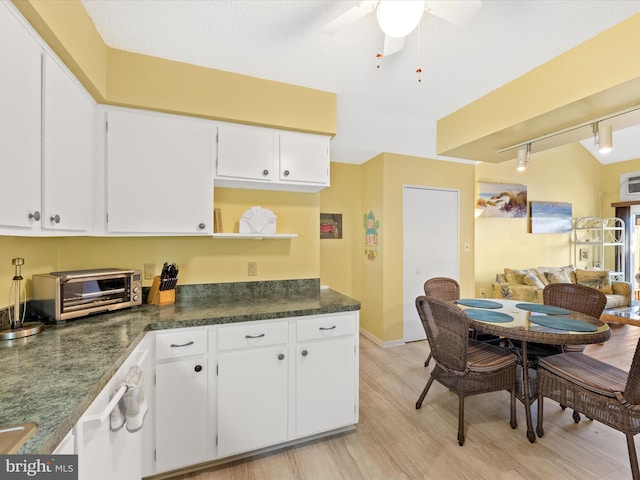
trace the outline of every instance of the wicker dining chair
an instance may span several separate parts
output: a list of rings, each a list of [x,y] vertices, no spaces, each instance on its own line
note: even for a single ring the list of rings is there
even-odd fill
[[[597,319],[599,319],[605,307],[607,299],[605,295],[600,291],[594,288],[578,284],[564,283],[554,283],[546,286],[543,291],[543,303],[546,305],[557,306],[589,315]],[[543,352],[546,346],[547,351],[546,356],[558,353],[569,352],[579,352],[584,351],[585,345],[554,346],[547,345],[542,347]],[[580,423],[580,415],[575,409],[572,416],[575,423]],[[562,411],[566,409],[566,405],[561,404]],[[556,351],[548,350],[555,347]]]
[[[428,381],[415,406],[419,410],[434,380],[445,386],[459,397],[458,419],[458,442],[461,447],[464,443],[464,398],[468,396],[496,391],[507,390],[511,393],[510,414],[510,424],[512,428],[517,428],[516,411],[516,356],[498,347],[471,339],[468,335],[470,320],[463,310],[454,304],[432,297],[418,296],[415,303],[432,351],[435,364]]]
[[[543,424],[543,397],[547,397],[583,413],[590,418],[605,424],[625,434],[633,480],[640,480],[640,474],[634,442],[634,435],[640,432],[640,342],[638,342],[630,369],[628,373],[620,369],[579,352],[571,352],[550,356],[540,360],[537,374],[538,402],[538,416],[537,433],[540,438],[544,435]]]
[[[425,296],[434,297],[444,301],[454,302],[460,298],[460,287],[458,282],[454,279],[446,277],[433,277],[424,282],[424,290]],[[424,363],[425,368],[429,365],[432,356],[431,351]]]
[[[607,301],[606,296],[600,291],[594,288],[579,284],[565,283],[553,283],[545,286],[543,292],[543,304],[548,305],[557,306],[589,315],[596,318],[600,318]]]

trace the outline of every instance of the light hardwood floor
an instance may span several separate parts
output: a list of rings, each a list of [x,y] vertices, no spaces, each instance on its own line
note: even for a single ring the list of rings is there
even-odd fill
[[[415,403],[426,382],[430,368],[422,366],[429,349],[425,340],[383,350],[361,334],[360,369],[360,421],[356,430],[297,446],[188,474],[176,476],[172,480],[278,479],[308,480],[347,479],[379,480],[422,479],[571,479],[597,479],[614,480],[631,478],[624,435],[604,425],[584,419],[578,424],[574,423],[569,409],[563,412],[556,403],[545,399],[545,436],[532,445],[527,439],[523,405],[518,403],[518,429],[512,430],[509,425],[509,394],[501,392],[470,397],[465,400],[465,444],[461,448],[457,442],[457,397],[435,382],[421,409],[415,410]],[[614,325],[611,339],[603,345],[588,346],[586,353],[627,370],[640,334],[640,327]],[[534,405],[534,425],[537,418]]]

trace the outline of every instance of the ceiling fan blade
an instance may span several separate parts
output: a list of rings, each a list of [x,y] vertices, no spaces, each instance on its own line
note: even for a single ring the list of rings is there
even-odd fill
[[[328,34],[333,34],[356,22],[368,14],[374,11],[379,0],[362,0],[352,7],[320,28],[321,31]]]
[[[429,0],[425,1],[427,13],[437,16],[447,21],[456,25],[463,25],[469,21],[480,9],[482,4],[481,0]]]
[[[387,56],[392,55],[400,51],[404,48],[405,41],[405,37],[396,38],[385,35],[384,39],[383,50],[383,56]]]

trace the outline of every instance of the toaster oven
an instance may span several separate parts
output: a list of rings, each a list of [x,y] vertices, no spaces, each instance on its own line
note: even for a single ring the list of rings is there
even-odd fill
[[[33,275],[32,280],[33,292],[32,313],[56,322],[86,316],[92,314],[117,310],[142,304],[141,270],[105,268],[102,269],[64,271]]]

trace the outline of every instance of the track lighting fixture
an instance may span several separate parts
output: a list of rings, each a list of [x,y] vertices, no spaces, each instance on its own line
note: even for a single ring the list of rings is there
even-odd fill
[[[599,152],[604,154],[610,152],[612,149],[612,127],[607,125],[603,125],[601,126],[599,122],[595,122],[593,125],[594,140]]]
[[[528,143],[523,147],[518,150],[517,163],[517,170],[522,171],[526,170],[530,162],[531,150],[531,143]]]

